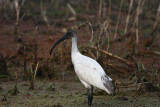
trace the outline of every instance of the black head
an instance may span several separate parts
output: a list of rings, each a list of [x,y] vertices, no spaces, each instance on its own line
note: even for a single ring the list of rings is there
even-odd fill
[[[71,30],[69,31],[56,42],[53,46],[50,51],[50,55],[51,55],[54,48],[60,43],[66,39],[68,39],[72,37],[76,36],[76,32],[73,30]]]

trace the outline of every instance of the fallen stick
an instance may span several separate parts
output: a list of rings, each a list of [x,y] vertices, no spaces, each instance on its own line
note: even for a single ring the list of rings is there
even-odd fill
[[[111,53],[101,49],[97,49],[96,47],[89,47],[96,50],[98,50],[103,53],[116,59],[128,65],[129,66],[131,66],[130,62],[122,58]]]
[[[143,83],[139,83],[126,86],[116,86],[119,88],[125,88],[134,87],[138,85],[149,84],[151,82],[141,82]]]

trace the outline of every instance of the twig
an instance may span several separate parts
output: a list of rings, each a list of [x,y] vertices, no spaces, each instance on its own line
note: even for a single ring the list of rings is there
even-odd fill
[[[96,60],[96,58],[94,54],[93,54],[89,48],[86,48],[86,52],[90,54],[93,58],[94,59]]]
[[[102,12],[102,18],[105,18],[106,16],[107,10],[106,1],[104,1],[103,4],[102,10],[103,14]]]
[[[34,89],[34,79],[33,74],[33,70],[32,66],[33,68],[33,63],[31,63],[30,66],[31,69],[30,74],[30,85],[29,89],[32,90]]]
[[[34,78],[33,79],[35,80],[36,75],[39,63],[37,63],[36,68],[34,74]]]
[[[117,79],[114,84],[115,89],[114,87],[115,91],[115,93],[118,93],[119,91],[119,87],[117,87],[117,84],[121,84],[120,83]]]
[[[160,52],[156,51],[154,51],[154,54],[159,55],[160,55]]]
[[[36,64],[38,59],[37,58],[38,54],[37,56],[38,45],[36,41],[35,40],[34,49],[34,54],[33,52],[34,56],[33,54],[34,58],[34,64]]]
[[[130,17],[130,13],[133,5],[133,0],[130,0],[130,2],[128,14],[126,20],[126,25],[125,29],[124,34],[126,34],[127,30]]]
[[[117,34],[118,26],[121,14],[122,4],[123,4],[123,0],[121,0],[119,13],[117,21],[116,26],[114,37],[115,40],[117,36]]]
[[[85,26],[88,25],[91,30],[91,37],[90,42],[94,41],[93,40],[94,34],[92,24],[90,22],[86,22],[84,23],[78,24],[80,25],[73,26],[67,30],[71,29],[75,29],[73,30],[80,29]]]
[[[67,6],[73,15],[76,16],[76,13],[72,6],[68,3],[67,2]]]
[[[34,33],[38,33],[37,32],[39,28],[39,26],[36,26],[35,29]]]
[[[138,35],[139,15],[140,15],[140,13],[142,13],[142,10],[145,0],[142,1],[142,3],[138,5],[140,5],[140,7],[138,6],[139,7],[139,12],[138,11],[137,22],[136,22],[136,44],[138,44],[139,41],[139,35]],[[139,2],[140,3],[140,2]]]
[[[43,3],[42,0],[41,1],[41,5],[40,3],[41,10],[41,14],[44,20],[47,25],[48,29],[48,33],[52,32],[51,31],[51,27],[48,20],[46,13],[46,9],[43,7]]]
[[[105,43],[103,42],[106,42],[106,40],[101,37],[105,34],[106,34],[108,38],[107,44],[108,42],[107,47],[107,51],[109,49],[110,37],[107,30],[108,30],[109,24],[108,25],[107,20],[106,20],[100,25],[101,33],[100,31],[99,41],[102,41],[101,46]]]
[[[99,49],[99,51],[103,53],[116,59],[120,61],[121,61],[129,66],[131,66],[131,64],[126,60],[122,58],[111,53],[104,50]],[[96,50],[98,49],[95,47],[89,47]]]
[[[139,41],[138,30],[138,26],[139,16],[142,12],[142,10],[145,0],[141,1],[143,0],[139,0],[138,3],[138,7],[137,7],[135,19],[133,24],[132,31],[132,32],[136,31],[136,43],[137,45]]]
[[[26,73],[27,69],[26,64],[27,66],[26,54],[26,47],[24,45],[24,75]]]
[[[17,71],[15,74],[16,78],[15,84],[17,87],[17,82],[18,78]]]
[[[141,82],[143,83],[139,83],[126,86],[120,86],[117,88],[126,88],[133,87],[137,85],[149,84],[151,82]]]
[[[20,18],[20,14],[21,8],[24,4],[25,0],[22,1],[21,5],[19,5],[19,0],[14,0],[14,3],[16,11],[16,18],[15,31],[15,35],[18,36],[18,31],[20,22],[23,18],[25,14],[23,14]]]
[[[18,78],[17,71],[15,74],[16,77],[14,78],[16,78],[15,83],[15,85],[11,91],[11,95],[17,95],[17,93],[19,93],[17,86],[17,82]]]
[[[89,12],[90,0],[87,0],[86,7],[86,12],[88,13]]]
[[[111,12],[111,7],[112,3],[111,0],[109,0],[109,7],[108,11],[109,15],[108,13],[109,19],[109,23],[108,21],[109,25],[109,28],[108,26],[109,30],[109,35],[111,35],[111,31],[112,27],[110,23],[111,23],[111,18],[110,20]]]
[[[91,37],[90,42],[94,41],[93,40],[93,33],[94,35],[92,24],[89,22],[87,22],[89,25],[91,29]]]
[[[150,35],[153,37],[153,35],[157,27],[157,25],[160,20],[160,3],[159,6],[157,10],[156,20],[153,26],[153,27],[152,31]]]
[[[100,0],[99,6],[99,10],[98,14],[99,20],[101,18],[102,14],[102,8],[103,0]]]

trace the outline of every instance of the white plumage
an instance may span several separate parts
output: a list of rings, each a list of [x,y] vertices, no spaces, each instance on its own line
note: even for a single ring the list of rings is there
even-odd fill
[[[72,37],[72,50],[71,54],[72,62],[74,66],[75,71],[78,77],[82,83],[87,89],[88,99],[88,105],[91,106],[93,97],[93,86],[101,89],[106,91],[108,94],[112,94],[114,91],[114,89],[112,83],[112,79],[108,76],[106,74],[103,69],[98,62],[86,56],[82,55],[79,51],[77,47],[77,36],[75,31],[72,30],[68,32],[61,38],[55,43],[50,52],[51,55],[52,51],[56,46],[57,45],[64,40],[69,38]],[[91,93],[90,95],[89,90],[91,87]]]
[[[112,80],[109,76],[107,76],[103,69],[98,62],[94,60],[89,57],[82,55],[78,50],[77,45],[77,41],[75,37],[72,37],[72,50],[71,54],[72,62],[74,66],[75,71],[77,75],[82,83],[86,88],[91,88],[91,84],[92,85],[96,87],[106,91],[108,94],[112,94],[113,93],[113,89]]]

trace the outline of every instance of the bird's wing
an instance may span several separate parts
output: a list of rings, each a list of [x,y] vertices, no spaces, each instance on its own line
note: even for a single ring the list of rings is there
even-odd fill
[[[95,60],[89,57],[85,56],[83,56],[83,60],[79,62],[84,63],[85,63],[85,66],[89,66],[87,68],[92,70],[95,71],[96,71],[102,74],[105,74],[105,72],[99,63]]]
[[[92,85],[98,88],[100,88],[106,90],[109,94],[113,93],[113,89],[112,80],[109,76],[107,76],[105,72],[98,62],[88,57],[84,56],[79,56],[81,57],[77,57],[76,61],[75,59],[74,61],[73,65],[74,64],[75,71],[80,80],[82,80],[88,84]]]
[[[102,82],[101,77],[105,75],[108,77],[109,81],[112,81],[112,79],[106,75],[106,74],[103,69],[100,65],[99,63],[92,59],[88,57],[85,56],[77,58],[75,62],[74,61],[74,66],[77,76],[82,80],[88,83],[92,83],[101,84]]]

